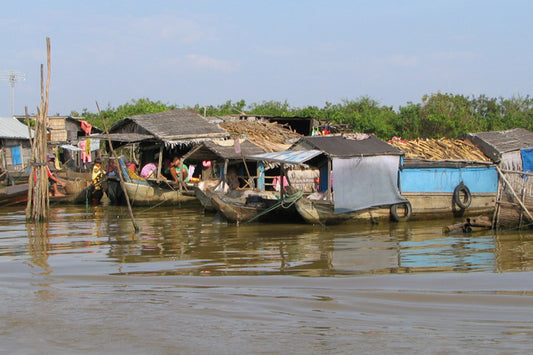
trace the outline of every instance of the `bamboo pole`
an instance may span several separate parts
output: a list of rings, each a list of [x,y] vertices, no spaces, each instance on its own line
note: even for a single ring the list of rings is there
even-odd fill
[[[117,165],[116,168],[118,172],[120,183],[121,189],[123,190],[127,205],[129,213],[135,232],[139,232],[139,229],[135,221],[135,220],[128,195],[126,191],[124,182],[124,178],[121,166],[117,156],[112,145],[111,139],[109,133],[106,122],[106,120],[103,115],[97,102],[96,101],[96,105],[101,119],[103,123],[105,132],[109,146],[112,156],[115,160]]]
[[[49,97],[49,88],[51,72],[51,61],[50,38],[46,37],[47,53],[47,67],[46,86],[44,80],[44,73],[43,65],[41,65],[41,97],[40,108],[37,109],[37,114],[35,126],[35,132],[32,150],[31,171],[29,179],[28,200],[26,211],[26,220],[43,221],[47,219],[49,206],[48,177],[46,162],[47,144],[48,107]]]

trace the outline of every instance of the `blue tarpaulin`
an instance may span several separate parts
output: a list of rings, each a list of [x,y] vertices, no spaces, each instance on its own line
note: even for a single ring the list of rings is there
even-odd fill
[[[530,149],[525,149],[521,150],[523,169],[524,172],[533,172],[533,148],[528,148]]]

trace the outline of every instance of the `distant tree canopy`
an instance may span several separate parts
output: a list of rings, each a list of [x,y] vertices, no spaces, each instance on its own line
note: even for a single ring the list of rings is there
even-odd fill
[[[180,107],[144,98],[131,101],[116,108],[108,107],[101,111],[108,126],[125,117],[149,113],[155,113],[179,108],[194,109],[204,116],[224,116],[245,113],[249,115],[264,115],[280,117],[310,117],[333,124],[346,124],[355,132],[372,133],[383,139],[389,139],[394,136],[410,139],[419,137],[434,138],[456,138],[466,133],[510,129],[519,127],[533,130],[533,98],[519,96],[508,99],[502,98],[490,98],[483,95],[476,97],[469,97],[461,95],[436,93],[424,96],[421,103],[410,102],[396,110],[389,106],[384,106],[366,96],[353,100],[346,99],[337,104],[326,102],[324,107],[310,106],[300,108],[291,106],[288,102],[268,101],[247,105],[244,99],[234,102],[229,100],[219,106],[188,106]],[[71,116],[81,116],[97,127],[103,128],[103,123],[98,113],[92,113],[84,109],[81,114],[72,111]]]

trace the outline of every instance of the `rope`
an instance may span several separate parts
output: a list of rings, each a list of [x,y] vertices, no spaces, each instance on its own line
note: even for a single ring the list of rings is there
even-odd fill
[[[279,207],[286,209],[290,208],[293,204],[297,202],[303,195],[303,191],[300,190],[295,193],[287,196],[272,206],[265,210],[259,213],[244,223],[245,224],[249,223],[253,221]]]

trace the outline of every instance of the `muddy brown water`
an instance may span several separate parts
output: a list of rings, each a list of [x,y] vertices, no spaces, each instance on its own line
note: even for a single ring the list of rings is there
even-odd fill
[[[326,228],[301,224],[253,224],[237,226],[217,223],[211,214],[205,216],[198,205],[178,208],[133,209],[141,231],[134,233],[125,208],[106,206],[52,206],[49,223],[38,226],[27,225],[22,208],[3,208],[0,212],[0,353],[18,354],[51,353],[202,354],[245,354],[404,353],[526,353],[533,345],[533,236],[531,231],[480,232],[470,235],[442,233],[442,227],[458,221],[446,220],[370,225],[345,225]]]

